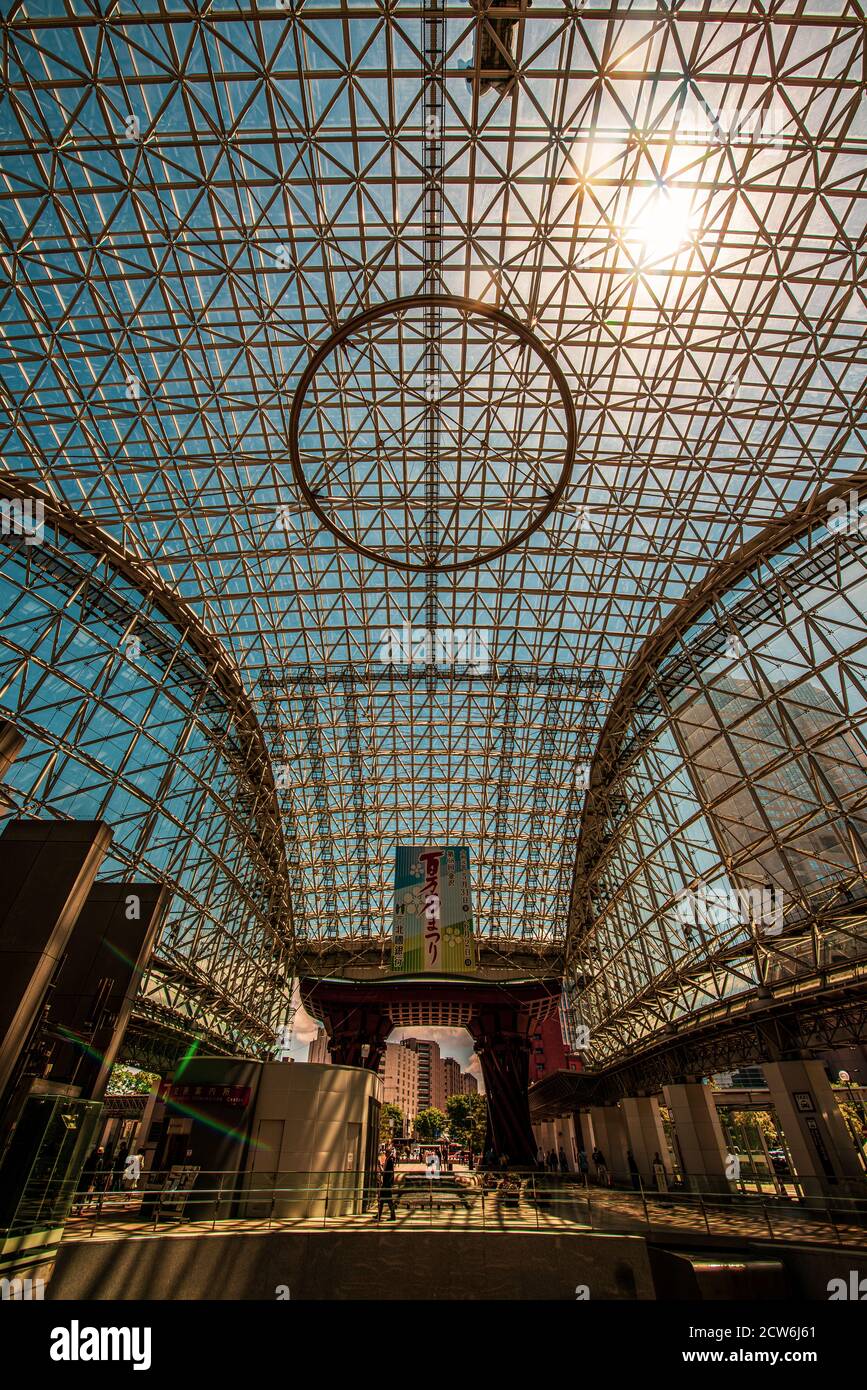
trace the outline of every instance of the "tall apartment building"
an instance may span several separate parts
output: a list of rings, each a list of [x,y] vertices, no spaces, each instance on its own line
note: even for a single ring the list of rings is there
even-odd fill
[[[472,1073],[466,1072],[461,1073],[461,1094],[477,1094],[479,1089],[476,1077]]]
[[[316,1036],[311,1042],[308,1049],[308,1063],[331,1063],[331,1058],[328,1046],[328,1040],[325,1028],[319,1027]]]
[[[582,1064],[580,1059],[571,1054],[564,1040],[559,1012],[537,1025],[530,1036],[531,1048],[529,1063],[529,1081],[531,1085],[557,1070],[582,1070]]]
[[[387,1044],[378,1069],[383,1082],[383,1102],[397,1105],[410,1125],[421,1107],[419,1101],[419,1054],[401,1044]]]
[[[445,1098],[462,1093],[461,1078],[461,1069],[459,1063],[451,1057],[447,1057],[442,1060],[443,1076],[443,1086]]]
[[[419,1111],[432,1106],[443,1110],[445,1106],[444,1076],[439,1046],[435,1041],[412,1038],[406,1038],[401,1045],[417,1054],[419,1066],[418,1075],[418,1105]]]

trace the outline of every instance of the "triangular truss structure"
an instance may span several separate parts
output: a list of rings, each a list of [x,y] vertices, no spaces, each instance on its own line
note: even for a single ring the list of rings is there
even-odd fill
[[[583,772],[624,672],[649,632],[726,557],[863,459],[867,103],[864,6],[854,0],[625,5],[535,0],[494,38],[491,17],[465,0],[420,5],[362,0],[244,0],[226,7],[206,0],[9,0],[0,47],[0,310],[3,326],[0,444],[5,464],[99,524],[135,559],[154,568],[224,646],[257,703],[275,765],[286,764],[282,805],[298,927],[312,937],[387,929],[391,851],[403,836],[469,844],[478,888],[477,926],[489,935],[564,941]],[[294,388],[315,346],[362,309],[430,289],[480,300],[531,326],[567,372],[580,423],[575,471],[561,506],[526,544],[483,567],[433,579],[388,569],[346,550],[301,502],[286,456],[287,424]],[[422,409],[406,421],[430,346],[423,333],[389,347],[387,391],[404,390],[387,421],[418,439],[420,546],[437,544],[437,509],[451,505],[444,462],[435,487]],[[529,500],[539,464],[510,448],[501,405],[488,399],[489,372],[452,403],[452,436],[498,434],[485,468],[517,511]],[[425,667],[389,674],[378,657],[383,632],[436,625],[487,634],[488,673]],[[369,465],[342,494],[342,524],[385,538],[381,450],[366,440]],[[307,426],[332,448],[334,412],[354,410],[349,356]],[[494,542],[510,524],[509,507],[492,506],[474,526]],[[478,41],[484,38],[505,79],[481,76]],[[545,442],[537,422],[526,433],[537,454]]]

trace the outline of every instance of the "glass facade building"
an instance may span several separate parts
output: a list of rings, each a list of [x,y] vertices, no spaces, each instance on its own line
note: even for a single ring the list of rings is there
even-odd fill
[[[573,1021],[590,1029],[594,1059],[611,1060],[664,1028],[749,989],[815,986],[867,956],[867,714],[865,708],[867,540],[857,508],[840,527],[832,500],[827,511],[778,549],[772,546],[685,622],[670,624],[613,710],[597,753],[579,849],[573,923],[574,943]]]
[[[0,711],[26,740],[3,780],[6,816],[106,821],[114,837],[100,871],[101,879],[158,881],[173,892],[165,929],[136,1006],[140,1026],[164,1024],[222,1048],[263,1050],[272,1046],[274,1025],[286,1014],[291,923],[285,896],[285,869],[273,778],[253,715],[227,662],[200,634],[193,619],[147,575],[137,584],[134,569],[109,541],[49,506],[38,545],[7,528],[0,536]]]

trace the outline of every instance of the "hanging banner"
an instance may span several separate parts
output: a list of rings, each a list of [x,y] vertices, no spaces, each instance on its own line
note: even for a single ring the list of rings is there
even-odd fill
[[[392,971],[404,974],[434,973],[445,974],[471,974],[476,970],[476,957],[471,914],[469,852],[466,847],[397,847],[395,855],[395,889],[393,930]]]

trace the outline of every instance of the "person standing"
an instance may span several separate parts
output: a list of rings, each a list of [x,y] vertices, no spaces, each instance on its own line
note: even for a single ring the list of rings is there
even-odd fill
[[[655,1182],[658,1192],[668,1192],[668,1184],[664,1166],[659,1151],[655,1152],[652,1167]]]
[[[578,1170],[585,1186],[587,1185],[589,1168],[589,1163],[586,1151],[583,1147],[579,1150],[578,1159]]]
[[[552,1148],[549,1152],[547,1162],[548,1169],[552,1172],[556,1172],[558,1167],[558,1162],[555,1150]]]
[[[631,1149],[627,1151],[627,1162],[631,1178],[633,1189],[638,1190],[640,1186],[640,1176],[638,1166]]]
[[[567,1173],[569,1169],[567,1156],[562,1145],[559,1148],[558,1160],[559,1158],[559,1166],[561,1173]]]
[[[378,1200],[377,1223],[381,1220],[384,1205],[389,1206],[390,1218],[393,1222],[396,1218],[394,1198],[394,1182],[395,1160],[394,1150],[389,1146],[380,1167],[380,1183]]]
[[[126,1143],[122,1143],[116,1152],[112,1166],[112,1174],[111,1189],[119,1192],[122,1188],[122,1181],[130,1146]]]
[[[99,1145],[91,1151],[84,1163],[79,1180],[76,1197],[76,1212],[80,1212],[94,1189],[99,1190],[99,1184],[104,1165],[104,1149]]]
[[[600,1148],[596,1146],[593,1151],[592,1156],[596,1171],[597,1182],[601,1185],[608,1186],[608,1173],[604,1155]]]

